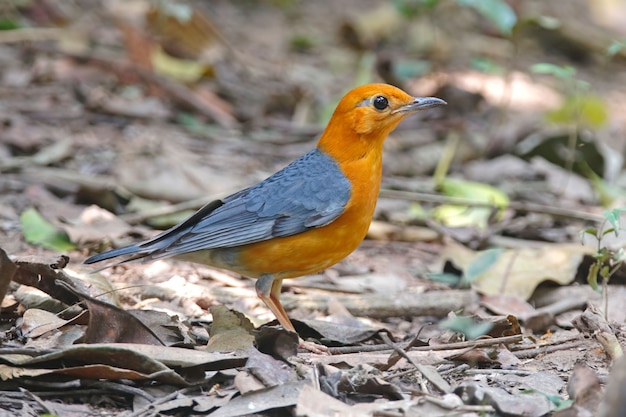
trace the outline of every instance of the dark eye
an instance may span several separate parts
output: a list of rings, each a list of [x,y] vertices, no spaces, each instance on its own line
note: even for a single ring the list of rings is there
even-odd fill
[[[387,108],[389,104],[387,98],[383,96],[376,96],[373,100],[373,106],[378,110],[383,110]]]

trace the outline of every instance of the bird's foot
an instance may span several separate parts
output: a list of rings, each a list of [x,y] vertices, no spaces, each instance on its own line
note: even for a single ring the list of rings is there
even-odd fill
[[[315,354],[326,355],[330,355],[330,353],[328,347],[312,342],[302,340],[304,339],[299,338],[299,349],[303,349]]]

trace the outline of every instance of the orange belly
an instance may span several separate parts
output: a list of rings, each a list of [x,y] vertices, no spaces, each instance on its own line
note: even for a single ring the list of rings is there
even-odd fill
[[[343,259],[357,248],[364,238],[369,227],[370,219],[365,219],[357,225],[346,221],[341,217],[329,225],[308,231],[303,234],[261,242],[240,248],[239,257],[245,271],[241,271],[242,274],[255,277],[265,273],[272,274],[280,278],[290,278],[319,272],[333,265]]]

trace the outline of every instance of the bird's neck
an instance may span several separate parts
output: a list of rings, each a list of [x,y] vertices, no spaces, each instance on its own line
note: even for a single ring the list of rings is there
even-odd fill
[[[385,137],[379,135],[357,134],[354,130],[346,129],[341,126],[334,126],[330,124],[318,142],[318,149],[328,155],[336,161],[344,174],[350,181],[352,185],[352,202],[356,205],[368,210],[364,217],[371,218],[381,183],[382,169],[382,150]]]
[[[341,165],[355,162],[359,160],[368,159],[381,159],[384,140],[385,140],[388,132],[380,132],[358,133],[348,126],[338,123],[330,123],[320,138],[317,145],[318,149],[330,156]]]

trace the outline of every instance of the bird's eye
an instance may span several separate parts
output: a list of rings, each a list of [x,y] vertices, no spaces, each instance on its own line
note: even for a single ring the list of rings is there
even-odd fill
[[[389,105],[388,99],[386,97],[382,96],[376,96],[373,100],[373,106],[378,110],[382,110],[386,109]]]

